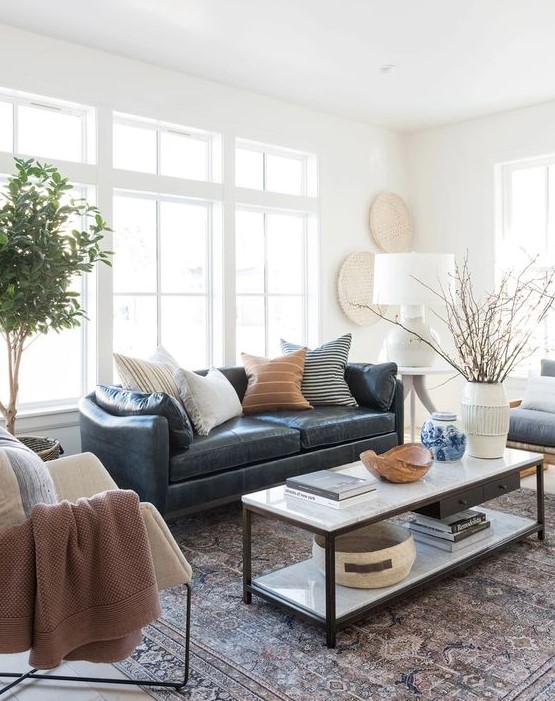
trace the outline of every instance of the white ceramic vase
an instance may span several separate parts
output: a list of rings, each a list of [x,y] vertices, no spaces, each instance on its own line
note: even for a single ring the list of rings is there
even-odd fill
[[[466,451],[468,455],[478,458],[493,459],[503,457],[509,429],[510,409],[503,384],[499,383],[486,383],[468,382],[464,385],[461,407],[462,424],[467,435]]]

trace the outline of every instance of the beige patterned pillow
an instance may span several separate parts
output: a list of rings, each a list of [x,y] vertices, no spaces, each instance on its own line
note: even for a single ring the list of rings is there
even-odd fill
[[[164,362],[141,359],[114,353],[115,366],[124,389],[136,390],[149,393],[156,392],[164,392],[180,400],[179,392],[173,377],[174,372],[178,365],[176,361],[172,362],[168,353],[168,360]]]
[[[0,427],[0,530],[22,523],[30,516],[33,507],[39,503],[53,504],[57,502],[57,496],[52,478],[47,467],[37,454],[33,452],[4,429]]]
[[[241,415],[242,411],[241,403],[235,389],[227,378],[217,368],[211,368],[205,377],[179,367],[174,374],[174,379],[180,391],[183,404],[196,430],[199,435],[208,435],[212,429],[230,419]]]
[[[252,356],[245,353],[241,354],[248,380],[248,385],[243,400],[243,410],[245,414],[249,414],[279,409],[286,410],[303,410],[312,408],[301,392],[305,358],[307,349],[303,347],[297,351],[272,359],[262,357]]]

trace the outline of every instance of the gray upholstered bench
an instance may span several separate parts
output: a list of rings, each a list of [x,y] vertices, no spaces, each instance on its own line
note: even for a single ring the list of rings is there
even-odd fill
[[[541,373],[539,377],[533,377],[529,378],[523,400],[511,403],[510,425],[507,443],[508,447],[544,453],[544,466],[555,463],[555,360],[542,359],[541,364]]]

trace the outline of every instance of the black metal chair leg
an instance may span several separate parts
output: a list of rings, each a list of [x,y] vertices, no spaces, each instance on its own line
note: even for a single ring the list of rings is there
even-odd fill
[[[32,669],[24,673],[0,672],[0,678],[14,678],[14,681],[0,689],[0,696],[6,693],[26,679],[41,679],[46,680],[69,681],[80,683],[95,683],[172,688],[180,690],[187,684],[189,676],[190,650],[190,623],[191,601],[191,588],[189,582],[186,585],[186,605],[185,630],[184,667],[183,681],[158,681],[147,679],[138,680],[132,679],[119,679],[95,677],[88,677],[37,673],[37,669]]]

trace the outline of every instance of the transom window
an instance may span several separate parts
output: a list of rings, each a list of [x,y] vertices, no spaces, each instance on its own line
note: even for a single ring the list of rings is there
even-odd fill
[[[316,178],[316,159],[312,155],[240,139],[237,143],[235,155],[235,182],[237,186],[256,190],[300,196],[316,196],[317,183]]]
[[[0,92],[0,150],[40,158],[86,163],[92,163],[95,159],[94,134],[94,111],[88,107],[21,93]]]
[[[221,178],[221,169],[219,165],[219,138],[211,133],[118,114],[114,116],[113,151],[113,165],[117,168],[147,173],[194,180],[219,182]]]

